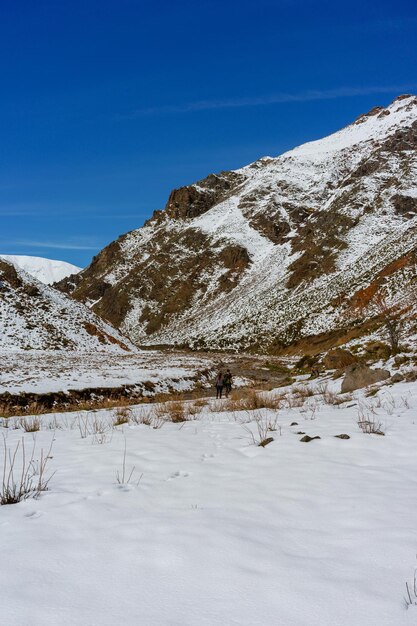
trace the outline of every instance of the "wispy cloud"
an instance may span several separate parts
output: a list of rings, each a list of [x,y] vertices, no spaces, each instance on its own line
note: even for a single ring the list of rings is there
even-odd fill
[[[313,90],[297,93],[278,93],[270,95],[224,99],[203,100],[179,104],[169,104],[138,109],[124,115],[117,116],[121,119],[132,119],[140,117],[164,114],[195,112],[210,110],[260,106],[264,105],[316,101],[376,94],[401,94],[417,88],[417,82],[412,84],[357,87],[344,87],[328,90]]]
[[[74,240],[64,241],[45,241],[26,239],[20,240],[5,240],[1,243],[9,248],[15,247],[52,249],[73,250],[96,250],[101,248],[103,244],[97,243],[95,244],[83,242],[83,240],[78,241]]]

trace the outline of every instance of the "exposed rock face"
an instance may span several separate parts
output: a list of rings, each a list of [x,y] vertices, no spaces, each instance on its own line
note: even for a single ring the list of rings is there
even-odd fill
[[[0,351],[39,349],[37,350],[62,350],[123,352],[136,349],[118,331],[111,327],[84,306],[38,281],[7,261],[0,259]]]
[[[239,183],[244,181],[244,177],[235,172],[222,172],[218,175],[212,174],[193,185],[183,187],[172,191],[166,204],[165,211],[168,216],[174,219],[191,219],[199,216],[211,209],[215,205],[225,200],[236,188]]]
[[[209,349],[249,349],[275,352],[294,344],[319,350],[324,341],[327,349],[353,331],[346,312],[349,307],[375,294],[382,287],[407,290],[416,279],[417,223],[417,97],[397,98],[387,109],[377,108],[334,135],[301,146],[276,158],[267,157],[234,172],[223,172],[172,192],[164,210],[155,212],[143,227],[123,236],[102,251],[86,270],[59,283],[59,288],[86,303],[139,344],[176,344]]]
[[[342,383],[341,392],[346,393],[386,380],[390,378],[390,374],[387,370],[379,369],[372,369],[363,364],[357,364],[350,366],[345,375],[345,377]]]

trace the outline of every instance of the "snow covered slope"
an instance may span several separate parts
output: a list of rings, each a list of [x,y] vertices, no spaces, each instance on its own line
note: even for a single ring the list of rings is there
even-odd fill
[[[0,259],[0,351],[28,350],[32,349],[43,350],[110,351],[119,353],[135,349],[130,342],[108,324],[104,322],[82,304],[74,301],[58,291],[45,285],[8,261]]]
[[[377,107],[345,128],[326,138],[303,145],[276,158],[266,157],[239,170],[212,175],[196,184],[172,191],[164,211],[155,211],[153,217],[141,228],[123,236],[103,250],[86,270],[60,283],[60,288],[87,303],[99,314],[109,320],[137,343],[185,345],[200,348],[276,350],[305,339],[335,333],[335,342],[347,331],[346,314],[353,302],[362,301],[381,287],[401,294],[414,284],[416,275],[417,223],[417,97],[401,96],[385,109]]]
[[[19,267],[29,274],[45,284],[52,284],[80,271],[82,268],[76,266],[66,262],[57,260],[53,260],[40,257],[20,255],[0,255],[0,257],[10,262]]]

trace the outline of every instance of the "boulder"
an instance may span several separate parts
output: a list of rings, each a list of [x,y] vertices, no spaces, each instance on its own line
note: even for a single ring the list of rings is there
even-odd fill
[[[343,434],[336,435],[335,438],[343,439],[345,440],[350,439],[350,436],[348,434],[342,433]]]
[[[308,442],[312,441],[316,439],[322,439],[318,436],[311,437],[307,435],[306,435],[299,440],[302,442]]]
[[[258,445],[258,447],[264,447],[275,440],[274,439],[273,437],[269,437],[261,441]]]
[[[373,369],[363,364],[359,364],[350,365],[347,370],[341,388],[341,393],[346,393],[386,380],[390,378],[390,374],[387,370],[379,369]]]
[[[330,351],[325,355],[323,359],[323,363],[326,369],[333,370],[338,370],[340,369],[345,370],[349,366],[357,362],[358,360],[352,353],[347,350],[341,348],[337,348]]]

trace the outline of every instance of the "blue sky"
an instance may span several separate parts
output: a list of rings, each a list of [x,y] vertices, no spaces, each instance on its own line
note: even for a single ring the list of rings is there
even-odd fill
[[[414,0],[329,2],[292,0],[222,0],[135,1],[129,0],[22,0],[13,2],[0,1],[0,224],[0,253],[29,254],[62,259],[84,266],[99,249],[122,233],[142,225],[155,209],[164,207],[170,189],[193,182],[212,172],[240,167],[264,155],[276,155],[296,145],[334,131],[377,104],[385,105],[402,92],[417,93],[417,6]]]

